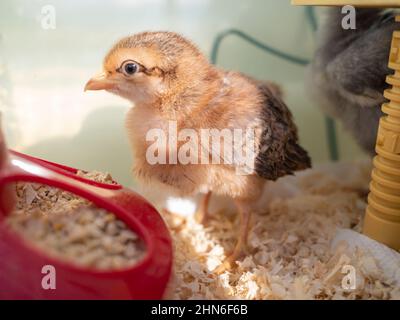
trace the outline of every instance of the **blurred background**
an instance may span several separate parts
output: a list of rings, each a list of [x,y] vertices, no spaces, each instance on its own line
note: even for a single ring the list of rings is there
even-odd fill
[[[0,109],[3,115],[3,124],[10,147],[22,152],[83,169],[108,171],[119,181],[127,185],[133,185],[134,181],[130,174],[131,155],[124,129],[124,116],[130,106],[128,102],[104,92],[83,92],[84,85],[91,76],[101,70],[102,60],[109,48],[121,37],[146,30],[168,30],[178,32],[191,39],[210,57],[217,34],[233,28],[242,31],[267,45],[304,60],[310,60],[314,51],[315,38],[306,9],[302,7],[292,7],[289,0],[112,0],[63,1],[59,0],[1,0],[0,5]],[[229,35],[220,44],[216,64],[222,67],[241,71],[261,79],[272,80],[282,85],[287,102],[295,117],[302,143],[310,153],[315,163],[331,162],[325,117],[308,98],[304,85],[305,66],[265,52],[234,35]],[[337,146],[340,160],[350,160],[365,157],[347,133],[338,124],[337,129]],[[317,24],[323,20],[323,9],[316,9]],[[48,13],[54,9],[55,21],[48,21]]]

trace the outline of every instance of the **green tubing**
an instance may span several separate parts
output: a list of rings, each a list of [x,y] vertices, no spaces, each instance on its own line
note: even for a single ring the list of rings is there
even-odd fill
[[[237,29],[230,29],[225,31],[218,34],[213,43],[211,54],[211,63],[216,64],[221,43],[227,36],[231,35],[235,35],[252,44],[256,47],[271,54],[296,64],[303,65],[307,65],[309,62],[309,60],[291,55],[267,45],[262,43],[254,38]]]
[[[339,153],[337,141],[336,127],[336,123],[333,118],[329,117],[325,117],[326,130],[329,149],[329,152],[331,161],[338,161],[339,159]]]
[[[306,6],[308,7],[305,7],[305,13],[312,30],[315,33],[317,30],[318,26],[317,19],[316,19],[314,7],[310,6]]]

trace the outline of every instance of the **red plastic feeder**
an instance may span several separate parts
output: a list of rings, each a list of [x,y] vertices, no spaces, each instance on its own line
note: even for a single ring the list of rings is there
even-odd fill
[[[171,275],[172,263],[172,245],[169,232],[163,220],[153,206],[140,196],[132,191],[117,184],[102,184],[76,176],[77,169],[72,168],[28,156],[14,151],[9,151],[8,160],[0,164],[0,295],[0,299],[161,299],[164,295]],[[145,244],[146,252],[142,260],[132,267],[120,270],[102,271],[79,267],[46,255],[43,251],[35,248],[5,226],[4,219],[10,209],[10,197],[5,193],[9,184],[17,181],[25,181],[44,184],[62,189],[87,199],[99,207],[111,212],[141,237]],[[55,267],[56,273],[56,289],[43,289],[42,280],[44,276],[41,269],[46,265],[51,265]]]

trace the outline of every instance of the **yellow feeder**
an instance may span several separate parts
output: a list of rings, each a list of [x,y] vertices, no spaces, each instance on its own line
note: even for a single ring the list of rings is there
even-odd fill
[[[382,109],[386,115],[381,118],[379,126],[376,148],[377,155],[374,159],[374,168],[372,172],[372,180],[370,186],[370,191],[364,224],[364,234],[396,250],[400,251],[400,31],[396,31],[393,35],[392,45],[389,60],[389,67],[395,71],[395,74],[387,76],[387,83],[392,87],[385,91],[384,95],[390,102],[383,104]],[[293,5],[343,6],[348,5],[363,7],[400,7],[400,0],[297,0],[292,0]],[[395,19],[400,22],[400,15]]]

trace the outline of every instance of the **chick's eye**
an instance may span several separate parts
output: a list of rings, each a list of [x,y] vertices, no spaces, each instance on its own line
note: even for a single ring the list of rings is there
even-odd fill
[[[124,64],[122,67],[123,73],[126,75],[132,75],[137,72],[138,68],[137,64],[131,62]]]

